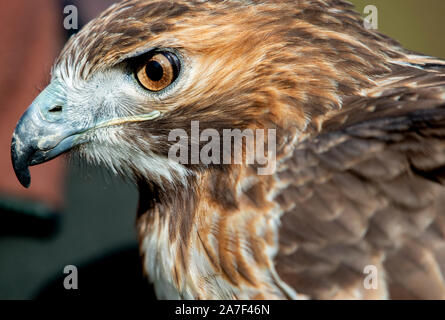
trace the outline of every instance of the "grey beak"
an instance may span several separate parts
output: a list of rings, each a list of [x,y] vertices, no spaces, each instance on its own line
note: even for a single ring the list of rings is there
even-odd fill
[[[49,85],[34,101],[21,118],[18,123],[13,134],[11,148],[11,155],[13,167],[16,175],[20,183],[25,187],[29,187],[31,179],[29,170],[29,166],[36,165],[50,160],[67,151],[76,145],[85,142],[79,138],[79,134],[85,130],[75,123],[71,123],[66,115],[65,108],[66,102],[61,92],[60,84],[56,82]]]

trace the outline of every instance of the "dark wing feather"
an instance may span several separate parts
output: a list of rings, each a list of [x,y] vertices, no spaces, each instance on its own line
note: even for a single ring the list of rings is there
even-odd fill
[[[343,110],[325,122],[320,134],[297,145],[291,158],[286,162],[279,175],[279,179],[288,185],[275,198],[284,210],[280,232],[280,249],[275,261],[277,271],[283,280],[299,293],[316,299],[347,298],[445,298],[445,190],[442,184],[445,180],[445,76],[439,71],[425,72],[410,68],[399,83],[393,83],[384,90],[367,97],[350,97],[345,99]],[[366,276],[364,270],[367,265],[376,265],[378,273],[378,289],[366,289],[364,283]]]

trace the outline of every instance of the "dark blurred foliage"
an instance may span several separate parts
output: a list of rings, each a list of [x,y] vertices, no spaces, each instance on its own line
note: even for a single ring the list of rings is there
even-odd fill
[[[119,250],[114,250],[111,254],[98,257],[97,259],[77,267],[78,276],[79,278],[78,289],[74,290],[66,290],[63,285],[65,274],[54,278],[36,297],[37,300],[82,299],[97,300],[122,298],[134,300],[142,300],[146,303],[152,300],[156,300],[153,288],[143,276],[141,272],[142,268],[141,260],[137,246],[135,246]]]

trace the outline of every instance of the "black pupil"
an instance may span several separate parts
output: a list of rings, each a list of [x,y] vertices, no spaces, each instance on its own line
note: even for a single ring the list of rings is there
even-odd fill
[[[154,81],[158,81],[162,79],[164,73],[163,68],[160,63],[157,63],[159,62],[152,60],[154,61],[149,61],[146,66],[146,74],[150,80]]]

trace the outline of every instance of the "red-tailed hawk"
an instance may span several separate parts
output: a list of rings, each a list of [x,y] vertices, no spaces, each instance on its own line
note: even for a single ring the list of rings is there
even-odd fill
[[[20,182],[26,186],[30,183],[28,166],[41,163],[69,150],[135,181],[140,194],[137,224],[146,273],[160,298],[215,299],[294,298],[330,299],[415,298],[445,298],[445,203],[443,183],[445,179],[445,61],[407,51],[392,39],[365,27],[363,21],[347,2],[341,0],[257,1],[199,1],[189,0],[159,1],[131,0],[114,5],[70,40],[54,66],[51,83],[36,99],[18,123],[12,142],[12,163]],[[260,163],[180,162],[171,159],[169,153],[179,142],[168,137],[175,130],[191,135],[192,123],[199,123],[200,129],[223,135],[223,130],[275,130],[276,155],[272,173],[259,175]],[[189,139],[186,146],[202,148],[206,141]],[[251,152],[244,146],[241,152],[246,156]]]

